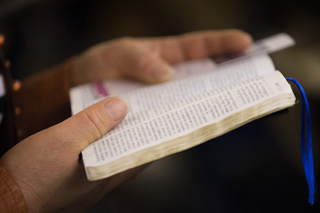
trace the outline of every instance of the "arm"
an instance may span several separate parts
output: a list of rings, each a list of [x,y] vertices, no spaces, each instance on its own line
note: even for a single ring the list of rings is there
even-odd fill
[[[239,31],[215,31],[195,33],[175,37],[148,39],[122,39],[104,43],[96,46],[62,65],[39,75],[30,78],[24,81],[21,89],[17,95],[17,103],[21,105],[20,123],[33,126],[30,131],[38,131],[53,124],[59,123],[23,140],[7,152],[0,160],[0,165],[8,171],[14,177],[24,196],[29,210],[33,212],[62,210],[86,207],[96,202],[106,193],[128,180],[136,176],[145,166],[135,168],[106,179],[94,182],[88,182],[85,176],[82,163],[79,157],[82,150],[91,143],[102,136],[122,121],[129,108],[125,101],[118,98],[108,98],[91,106],[77,114],[65,120],[70,114],[68,93],[70,86],[108,78],[128,77],[152,83],[169,80],[173,71],[171,65],[188,59],[199,58],[215,54],[240,51],[249,46],[251,41],[248,35]],[[29,102],[31,96],[33,104]],[[29,115],[23,115],[24,111]]]

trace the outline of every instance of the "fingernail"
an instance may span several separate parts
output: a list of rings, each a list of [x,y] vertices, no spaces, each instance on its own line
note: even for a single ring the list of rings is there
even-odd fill
[[[127,114],[130,109],[130,104],[128,100],[124,98],[117,97],[112,99],[105,104],[106,111],[109,116],[112,120],[117,121],[123,118]]]
[[[173,74],[174,72],[173,68],[169,67],[159,66],[161,65],[157,66],[151,70],[151,74],[154,80],[157,81],[162,81],[169,80]]]

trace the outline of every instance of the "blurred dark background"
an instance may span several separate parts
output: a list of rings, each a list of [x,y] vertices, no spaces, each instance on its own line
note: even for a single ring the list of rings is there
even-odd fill
[[[238,28],[250,33],[255,40],[281,32],[287,32],[298,42],[295,46],[272,55],[276,67],[286,76],[294,77],[299,80],[306,90],[310,103],[312,119],[316,180],[320,183],[319,164],[319,135],[317,131],[320,127],[320,1],[248,0],[197,0],[164,0],[160,1],[140,0],[132,1],[122,0],[0,0],[0,31],[5,34],[7,40],[4,51],[12,63],[11,71],[14,78],[22,79],[63,61],[97,43],[124,36],[160,36],[175,35],[196,30]],[[300,152],[300,120],[301,106],[298,104],[287,111],[260,119],[218,138],[191,149],[154,162],[136,179],[122,186],[106,196],[87,212],[157,212],[312,212],[319,212],[319,194],[316,194],[315,204],[312,208],[308,203],[308,190],[303,170]]]

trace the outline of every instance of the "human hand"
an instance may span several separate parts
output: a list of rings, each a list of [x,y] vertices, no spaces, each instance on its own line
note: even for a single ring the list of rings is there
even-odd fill
[[[101,197],[122,183],[132,178],[142,170],[143,166],[119,174],[103,180],[92,182],[87,181],[83,167],[79,157],[82,150],[91,143],[99,138],[122,121],[126,114],[129,108],[121,99],[115,97],[106,99],[91,106],[79,113],[61,123],[51,127],[27,138],[19,143],[7,152],[0,160],[0,165],[8,171],[13,176],[23,192],[25,198],[30,212],[50,212],[71,209],[76,212],[80,212],[76,208],[83,208],[91,205],[98,201]]]
[[[87,181],[83,170],[83,166],[79,160],[79,155],[85,147],[103,135],[120,122],[125,116],[127,107],[118,105],[110,116],[104,108],[105,104],[117,98],[109,98],[98,103],[57,125],[40,132],[22,141],[6,153],[0,160],[0,165],[9,171],[16,180],[25,196],[30,212],[55,211],[70,208],[89,206],[98,200],[105,194],[127,180],[135,176],[143,167],[133,169],[104,180],[93,182]],[[228,31],[212,31],[186,34],[181,36],[174,37],[149,39],[143,38],[139,39],[125,38],[100,44],[92,48],[75,58],[72,70],[72,79],[73,85],[109,78],[129,77],[152,83],[169,80],[173,71],[171,65],[185,60],[205,57],[210,55],[228,53],[241,51],[250,45],[252,39],[247,34],[234,30]],[[119,119],[112,119],[112,115],[120,114]]]
[[[74,63],[72,77],[73,85],[77,85],[102,79],[126,77],[133,78],[146,82],[153,83],[170,80],[173,73],[172,65],[187,60],[207,57],[213,55],[237,52],[241,51],[250,46],[251,42],[251,37],[247,34],[238,30],[221,30],[219,31],[205,31],[185,34],[178,36],[159,38],[123,38],[100,44],[93,47],[76,58]]]

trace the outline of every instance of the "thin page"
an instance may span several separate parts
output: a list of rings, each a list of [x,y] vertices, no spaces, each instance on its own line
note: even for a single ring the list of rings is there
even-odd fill
[[[198,76],[205,75],[208,73],[212,74],[211,80],[213,81],[211,85],[218,87],[231,84],[240,80],[244,80],[271,72],[275,70],[273,63],[268,55],[259,55],[257,56],[249,57],[244,60],[238,60],[233,63],[227,63],[215,66],[211,59],[206,59],[182,63],[176,66],[176,73],[184,73],[176,75],[180,75],[181,83],[176,83],[178,79],[174,81],[153,86],[149,86],[151,91],[147,95],[154,97],[161,97],[165,94],[171,96],[160,100],[163,101],[171,101],[174,97],[174,99],[188,95],[194,95],[197,93],[201,93],[203,90],[199,88],[194,90],[189,87],[188,92],[179,90],[182,94],[177,95],[170,92],[180,87],[186,88],[190,77],[194,78],[198,78]],[[133,81],[117,80],[119,81],[110,81],[87,84],[72,88],[70,91],[72,113],[75,114],[96,102],[101,100],[106,97],[113,96],[120,96],[127,91],[132,91],[137,92],[139,88],[145,87],[148,85]],[[198,82],[200,87],[203,85],[202,82]],[[169,93],[164,90],[170,90],[167,88],[171,88]],[[159,91],[157,94],[153,93],[155,91]],[[186,85],[182,87],[182,85],[186,83]],[[160,104],[158,100],[156,104]],[[136,103],[130,103],[134,105]]]

